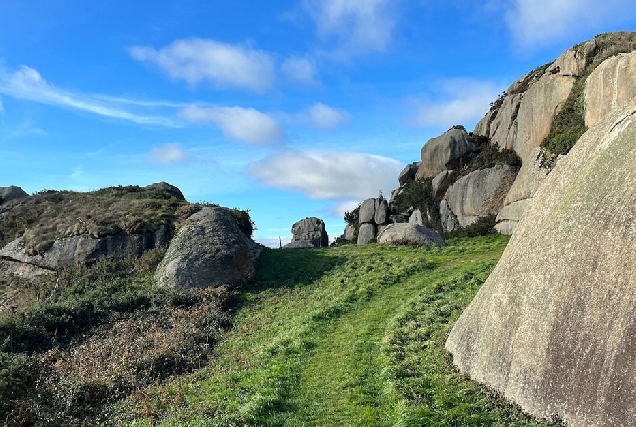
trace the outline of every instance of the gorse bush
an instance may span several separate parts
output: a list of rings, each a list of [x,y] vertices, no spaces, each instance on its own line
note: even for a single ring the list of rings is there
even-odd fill
[[[147,251],[141,258],[117,261],[101,259],[92,267],[79,266],[63,270],[37,286],[31,302],[14,312],[4,312],[0,317],[0,417],[11,425],[94,425],[109,418],[104,410],[110,404],[146,386],[205,366],[212,351],[221,334],[230,324],[228,313],[232,293],[223,288],[184,293],[154,287],[152,278],[154,271],[163,254],[162,250]]]
[[[411,207],[418,209],[423,213],[428,212],[429,208],[433,205],[433,201],[432,178],[423,178],[408,183],[401,188],[399,193],[393,198],[391,205],[393,210],[399,213],[407,211]]]

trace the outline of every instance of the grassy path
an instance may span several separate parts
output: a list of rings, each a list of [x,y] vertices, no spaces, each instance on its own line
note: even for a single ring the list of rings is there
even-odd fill
[[[261,264],[255,284],[240,294],[234,329],[219,346],[209,366],[195,374],[181,378],[165,386],[152,388],[115,408],[113,421],[138,426],[312,426],[541,425],[530,419],[498,397],[455,372],[443,347],[445,336],[451,324],[472,297],[495,264],[507,242],[504,237],[459,240],[443,249],[391,248],[376,246],[304,251],[269,251]]]

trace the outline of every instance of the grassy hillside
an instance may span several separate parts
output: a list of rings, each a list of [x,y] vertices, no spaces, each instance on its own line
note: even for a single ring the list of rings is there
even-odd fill
[[[151,274],[162,253],[150,252],[140,260],[104,261],[91,268],[65,271],[38,289],[22,289],[20,295],[26,300],[16,312],[0,311],[0,414],[8,425],[265,426],[383,426],[546,425],[531,419],[490,391],[457,374],[443,346],[450,327],[490,273],[508,241],[503,235],[451,240],[448,248],[390,247],[375,245],[303,250],[268,250],[263,253],[256,280],[233,293],[223,289],[185,295],[154,288]],[[3,283],[0,292],[16,289],[16,283]]]
[[[234,326],[221,340],[204,369],[161,386],[148,388],[119,403],[111,413],[113,421],[138,426],[154,425],[229,426],[238,425],[292,426],[544,425],[529,418],[490,391],[469,381],[455,371],[443,346],[448,330],[493,268],[507,242],[507,237],[490,236],[481,238],[454,240],[447,249],[425,249],[372,245],[296,251],[265,251],[256,281],[235,295]]]

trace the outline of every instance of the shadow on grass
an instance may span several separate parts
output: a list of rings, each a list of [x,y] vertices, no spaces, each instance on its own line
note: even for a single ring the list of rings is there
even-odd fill
[[[251,293],[267,289],[290,288],[305,286],[319,279],[347,261],[347,256],[337,256],[333,250],[325,249],[305,249],[283,250],[264,249],[260,257],[257,266],[257,272],[254,280],[244,285],[241,290]]]

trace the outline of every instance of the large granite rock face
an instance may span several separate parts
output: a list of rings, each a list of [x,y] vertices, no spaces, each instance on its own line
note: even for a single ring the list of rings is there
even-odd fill
[[[328,235],[326,231],[324,221],[315,217],[311,217],[298,221],[293,225],[291,230],[293,235],[291,243],[285,246],[287,248],[314,247],[329,247],[329,242]],[[295,242],[302,242],[310,242],[310,245],[301,245]]]
[[[442,237],[435,231],[421,225],[405,223],[395,223],[387,225],[378,235],[378,243],[382,244],[420,246],[429,246],[436,245],[442,247],[446,245]]]
[[[477,150],[475,145],[468,140],[468,133],[463,129],[457,128],[453,128],[440,136],[429,140],[421,149],[421,161],[416,175],[416,179],[434,177],[445,170],[460,167],[462,163],[465,164],[469,159],[470,154]]]
[[[376,238],[377,228],[375,224],[369,223],[364,223],[366,224],[361,224],[359,229],[357,243],[359,245],[365,245],[369,243]]]
[[[507,165],[498,165],[492,168],[477,170],[457,180],[448,190],[445,197],[449,207],[456,217],[461,227],[465,227],[472,224],[480,217],[491,215],[497,215],[502,208],[504,200],[517,175],[517,169]]]
[[[416,176],[420,163],[418,162],[414,162],[406,165],[400,173],[398,179],[400,185],[404,185],[414,180]]]
[[[8,187],[0,187],[0,204],[15,199],[23,197],[27,197],[28,195],[21,187],[15,186],[10,186]]]
[[[585,100],[585,122],[588,127],[592,126],[613,108],[625,107],[636,94],[636,52],[625,54],[620,54],[604,61],[593,71],[586,81],[584,96]]]
[[[494,387],[531,414],[540,417],[560,416],[571,426],[630,426],[636,423],[636,273],[636,169],[633,164],[636,154],[636,102],[631,101],[630,108],[608,114],[584,134],[575,147],[556,166],[536,192],[496,268],[452,329],[446,345],[459,369],[476,380]]]
[[[164,257],[157,269],[155,277],[159,285],[184,291],[237,283],[249,278],[254,274],[256,261],[262,248],[240,231],[229,209],[218,207],[204,207],[203,209],[189,217],[172,240]]]
[[[146,232],[139,234],[130,234],[122,233],[95,238],[86,234],[69,237],[56,240],[50,248],[41,254],[29,255],[24,243],[24,238],[20,237],[0,249],[0,256],[9,260],[30,264],[44,269],[57,270],[77,264],[92,265],[100,258],[104,256],[115,259],[122,259],[129,256],[139,257],[146,250],[167,246],[172,234],[171,226],[167,223],[158,228],[155,232]]]

